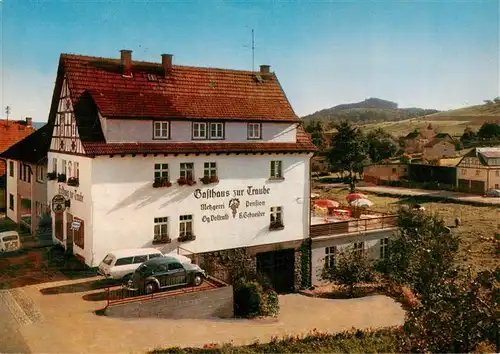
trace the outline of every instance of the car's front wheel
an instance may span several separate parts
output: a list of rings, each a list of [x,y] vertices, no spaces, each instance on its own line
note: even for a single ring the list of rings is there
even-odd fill
[[[200,286],[203,282],[204,278],[202,274],[200,273],[196,273],[193,279],[193,285],[196,286]]]
[[[146,284],[144,288],[146,294],[151,294],[158,291],[158,287],[156,283],[154,282],[150,282]]]

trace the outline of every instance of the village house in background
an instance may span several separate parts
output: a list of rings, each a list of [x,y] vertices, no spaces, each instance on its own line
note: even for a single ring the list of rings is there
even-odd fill
[[[458,155],[457,148],[456,150],[457,145],[456,141],[447,133],[439,133],[428,143],[423,147],[422,152],[422,156],[425,161],[430,162],[438,163],[440,159],[452,158]]]
[[[465,192],[470,192],[479,194],[483,194],[489,189],[500,189],[500,147],[486,147],[482,148],[474,148],[462,158],[457,167],[458,171],[457,182],[459,190]]]
[[[309,194],[310,159],[315,148],[287,99],[276,76],[266,64],[256,72],[172,65],[172,55],[161,55],[161,64],[132,61],[132,51],[122,50],[119,60],[75,55],[61,55],[48,123],[54,126],[49,155],[48,199],[51,203],[54,242],[60,244],[90,266],[97,266],[108,252],[118,249],[144,247],[155,247],[166,253],[178,251],[187,255],[196,254],[201,264],[206,257],[228,249],[246,250],[250,264],[269,276],[278,291],[289,290],[300,283],[301,267],[299,247],[309,236]]]
[[[22,224],[27,227],[33,232],[37,231],[38,224],[42,215],[48,212],[47,194],[47,155],[50,143],[52,131],[52,126],[45,125],[13,145],[5,151],[0,154],[0,158],[6,161],[7,169],[7,217],[17,223]]]
[[[424,128],[416,129],[408,134],[402,139],[404,147],[404,152],[411,154],[414,153],[419,153],[423,151],[425,145],[432,141],[436,135],[436,132],[432,126],[428,124],[428,126]]]
[[[28,117],[23,121],[0,120],[0,154],[17,142],[30,134],[35,130],[32,124],[32,119]],[[6,170],[7,168],[4,160],[0,159],[0,211],[5,210],[7,205],[6,196]]]

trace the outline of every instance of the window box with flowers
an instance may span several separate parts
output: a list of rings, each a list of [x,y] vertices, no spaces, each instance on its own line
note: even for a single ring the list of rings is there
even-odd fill
[[[47,179],[50,180],[56,180],[57,178],[57,173],[55,172],[51,172],[47,173]]]
[[[165,178],[161,177],[159,178],[155,178],[153,185],[153,188],[168,187],[170,187],[172,184]]]
[[[269,230],[273,231],[277,230],[281,230],[284,229],[284,224],[280,221],[274,221],[270,223]]]
[[[203,184],[208,185],[206,184],[211,184],[218,183],[219,181],[218,177],[210,177],[206,176],[201,178],[200,179],[200,180]]]
[[[178,185],[183,186],[181,185],[186,185],[191,186],[195,184],[197,182],[191,179],[186,179],[185,177],[181,177],[177,179],[177,181]]]
[[[70,186],[78,187],[79,185],[79,179],[75,177],[72,177],[68,179],[67,184]]]
[[[67,178],[66,174],[58,174],[57,179],[58,182],[66,182]]]
[[[192,241],[196,239],[196,236],[191,232],[187,232],[182,235],[178,237],[178,241],[181,242],[183,242]]]

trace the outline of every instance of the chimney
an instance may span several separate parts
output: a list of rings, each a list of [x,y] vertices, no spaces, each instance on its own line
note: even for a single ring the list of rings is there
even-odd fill
[[[132,51],[130,50],[120,50],[121,56],[121,63],[123,70],[123,75],[125,76],[129,76],[131,75],[132,63]]]
[[[32,119],[31,117],[27,117],[25,118],[27,127],[32,127]]]
[[[169,71],[171,70],[172,66],[172,61],[173,55],[171,54],[163,54],[161,55],[162,59],[162,66],[164,70],[166,76]]]
[[[260,65],[260,73],[263,74],[269,74],[270,72],[270,65]]]

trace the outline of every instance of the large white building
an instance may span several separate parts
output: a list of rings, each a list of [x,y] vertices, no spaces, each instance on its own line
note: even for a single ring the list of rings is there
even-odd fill
[[[300,245],[309,235],[309,165],[314,147],[290,105],[274,73],[265,65],[257,72],[192,67],[172,65],[172,55],[163,55],[161,64],[132,61],[131,52],[122,50],[120,60],[61,54],[49,121],[54,127],[48,159],[51,179],[48,183],[48,199],[51,203],[54,239],[90,266],[97,266],[107,252],[117,249],[154,246],[165,252],[180,250],[185,253],[205,254],[222,250],[244,248],[255,260],[258,267],[265,272],[284,290],[300,282]]]

